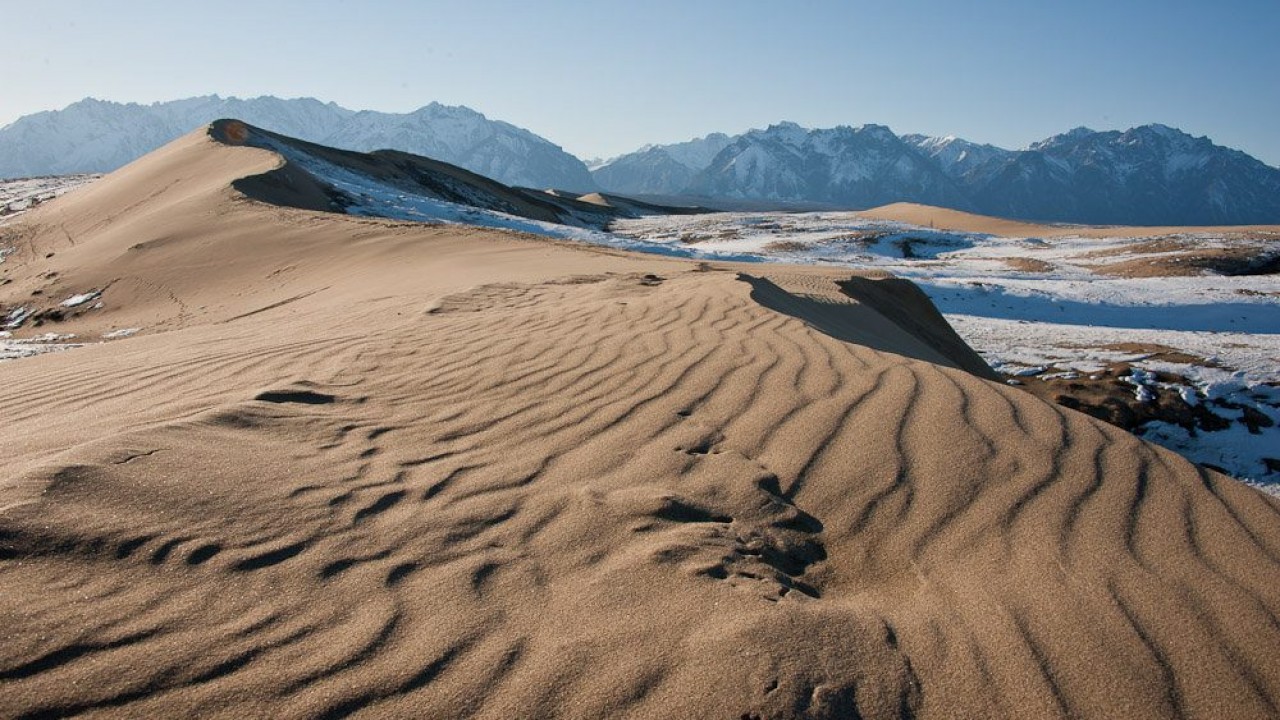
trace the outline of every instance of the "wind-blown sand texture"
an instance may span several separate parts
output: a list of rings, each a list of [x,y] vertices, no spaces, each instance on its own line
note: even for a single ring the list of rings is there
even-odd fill
[[[819,268],[708,265],[495,233],[363,219],[275,206],[240,195],[230,183],[280,164],[269,151],[220,144],[202,130],[28,216],[24,248],[0,297],[104,287],[104,308],[66,321],[81,334],[138,324],[151,334],[0,366],[0,633],[0,715],[7,717],[507,717],[642,718],[1276,717],[1280,694],[1280,502],[1112,427],[996,382],[910,283]]]

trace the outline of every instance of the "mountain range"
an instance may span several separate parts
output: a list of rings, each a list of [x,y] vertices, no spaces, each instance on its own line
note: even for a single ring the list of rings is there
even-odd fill
[[[291,137],[343,149],[363,152],[392,149],[441,160],[513,186],[566,189],[583,192],[599,189],[583,163],[560,147],[527,130],[485,116],[466,107],[431,104],[405,114],[352,110],[310,98],[282,99],[268,96],[249,99],[225,98],[214,95],[145,105],[85,99],[60,110],[26,115],[0,130],[0,178],[111,171],[201,126],[221,118],[235,118]]]
[[[1018,219],[1099,224],[1186,225],[1280,223],[1280,171],[1246,154],[1156,123],[1122,131],[1072,130],[1016,151],[950,137],[898,136],[882,125],[809,129],[785,122],[729,138],[719,134],[693,142],[705,145],[711,139],[722,148],[706,164],[690,163],[685,144],[651,146],[613,159],[592,170],[597,182],[609,192],[822,202],[838,207],[865,208],[897,201],[911,201]]]
[[[513,186],[564,189],[580,194],[600,189],[621,194],[808,203],[858,209],[904,200],[1017,219],[1098,224],[1177,225],[1280,223],[1280,170],[1238,151],[1157,123],[1120,131],[1072,130],[1016,151],[957,138],[899,135],[881,125],[808,129],[787,121],[734,136],[718,133],[676,144],[654,145],[588,166],[544,137],[466,108],[431,104],[406,114],[352,110],[313,99],[223,98],[215,95],[146,105],[86,99],[59,110],[27,115],[0,130],[0,178],[113,170],[191,130],[218,118],[235,118],[297,138],[349,150],[393,149],[442,160]]]

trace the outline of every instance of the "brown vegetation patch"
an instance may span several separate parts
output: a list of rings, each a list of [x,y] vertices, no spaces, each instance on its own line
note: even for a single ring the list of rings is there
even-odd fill
[[[1154,254],[1180,252],[1188,249],[1188,243],[1185,238],[1169,237],[1162,237],[1127,245],[1091,251],[1080,256],[1081,259],[1098,259],[1137,254]]]
[[[800,252],[808,249],[810,245],[801,242],[789,240],[772,241],[765,245],[763,249],[770,252]]]
[[[1022,388],[1043,399],[1087,414],[1121,428],[1131,431],[1148,422],[1159,420],[1187,428],[1208,431],[1222,430],[1229,426],[1230,421],[1220,417],[1204,404],[1190,405],[1172,390],[1155,386],[1147,386],[1154,397],[1150,402],[1138,402],[1135,393],[1135,385],[1125,380],[1133,371],[1130,363],[1112,363],[1102,372],[1073,378],[1051,377],[1018,377]],[[1185,378],[1167,373],[1155,373],[1157,380],[1166,383],[1186,383]]]
[[[1127,342],[1102,345],[1099,349],[1121,352],[1146,355],[1148,359],[1158,360],[1171,363],[1200,365],[1206,367],[1219,367],[1218,363],[1199,356],[1193,355],[1166,345],[1155,343],[1144,343]]]
[[[888,233],[875,231],[853,231],[833,236],[825,240],[824,243],[856,243],[865,246],[869,246],[879,241],[888,235]]]
[[[1232,247],[1173,252],[1162,256],[1145,257],[1097,266],[1093,269],[1100,274],[1131,278],[1188,276],[1206,274],[1233,276],[1266,275],[1280,273],[1280,250],[1252,244]]]
[[[996,258],[1016,271],[1034,273],[1044,273],[1053,271],[1054,267],[1051,263],[1039,259],[1020,257],[1006,257],[1002,258]]]

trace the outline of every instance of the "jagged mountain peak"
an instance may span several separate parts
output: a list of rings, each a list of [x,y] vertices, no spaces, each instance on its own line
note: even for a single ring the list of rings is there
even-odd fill
[[[711,163],[715,156],[736,139],[722,133],[711,133],[705,136],[682,142],[664,145],[654,144],[645,145],[635,151],[599,163],[591,167],[593,178],[605,189],[619,193],[661,195],[676,194],[682,192],[695,174]]]
[[[449,116],[471,118],[483,120],[489,119],[481,112],[464,105],[448,105],[433,101],[405,114],[412,116]]]
[[[1169,225],[1204,225],[1270,223],[1280,222],[1280,172],[1238,150],[1226,148],[1166,125],[1151,124],[1120,131],[1093,131],[1079,128],[1032,145],[1029,151],[1016,153],[978,169],[966,178],[969,192],[984,213],[1024,219],[1102,224]]]
[[[1068,145],[1098,134],[1099,132],[1084,126],[1080,126],[1067,131],[1051,136],[1045,139],[1031,144],[1028,148],[1028,150],[1036,151],[1051,147]]]
[[[987,148],[1009,152],[994,145],[974,142],[955,135],[935,136],[913,133],[900,136],[903,141],[924,150],[930,151],[940,149],[953,147],[974,148]]]
[[[953,181],[885,126],[874,124],[808,130],[792,122],[744,133],[717,155],[713,162],[690,182],[690,192],[722,197],[787,201],[814,201],[849,207],[869,207],[915,197],[918,201],[964,208],[968,205]]]
[[[953,178],[959,180],[982,165],[1008,156],[1010,151],[988,144],[975,143],[953,135],[935,137],[918,134],[902,135],[903,141],[915,147],[923,154],[937,163],[944,173]]]
[[[1178,128],[1158,123],[1152,123],[1135,127],[1128,130],[1122,134],[1139,134],[1158,137],[1168,140],[1186,141],[1207,140],[1209,138],[1202,137],[1198,138]]]
[[[1131,146],[1148,146],[1158,151],[1180,153],[1194,153],[1203,154],[1230,150],[1214,144],[1208,137],[1196,137],[1180,129],[1160,124],[1149,124],[1132,128],[1119,134],[1116,143]]]
[[[886,141],[895,141],[900,139],[888,126],[877,124],[864,124],[854,130],[855,132]]]
[[[800,146],[809,136],[809,130],[794,122],[788,121],[782,121],[768,125],[762,129],[752,129],[737,138],[734,142],[738,142],[745,138],[765,138],[793,146]]]

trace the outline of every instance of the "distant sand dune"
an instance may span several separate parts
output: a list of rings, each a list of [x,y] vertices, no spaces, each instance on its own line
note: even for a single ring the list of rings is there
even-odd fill
[[[938,228],[1003,236],[1048,238],[1069,236],[1088,237],[1151,237],[1192,232],[1235,233],[1280,233],[1280,225],[1207,226],[1198,227],[1178,226],[1101,226],[1058,224],[1040,224],[980,215],[944,208],[905,202],[900,202],[859,212],[859,214],[873,219],[903,222],[923,226],[934,226]]]
[[[1098,421],[980,377],[990,373],[911,284],[813,267],[699,264],[478,231],[423,227],[274,207],[237,195],[229,183],[278,164],[269,152],[221,145],[199,133],[31,214],[30,245],[0,299],[110,284],[103,309],[69,321],[86,333],[149,317],[149,335],[0,366],[0,466],[0,716],[37,718],[84,713],[120,717],[643,717],[647,718],[1270,717],[1280,716],[1280,502]]]

